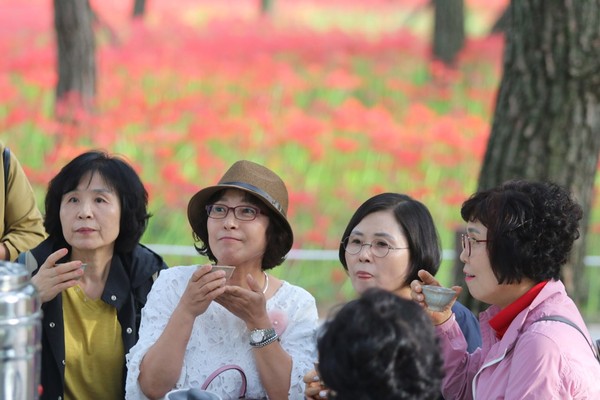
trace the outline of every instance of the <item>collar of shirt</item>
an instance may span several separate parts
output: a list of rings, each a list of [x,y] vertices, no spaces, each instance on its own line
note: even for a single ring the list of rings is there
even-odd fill
[[[547,283],[549,281],[544,281],[537,284],[524,294],[508,306],[502,310],[489,321],[490,326],[494,329],[497,338],[501,339],[511,323],[518,314],[530,305]]]

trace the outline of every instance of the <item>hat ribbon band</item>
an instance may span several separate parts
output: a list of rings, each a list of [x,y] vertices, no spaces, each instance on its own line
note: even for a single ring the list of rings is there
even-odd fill
[[[279,202],[273,198],[265,191],[253,185],[243,182],[221,182],[220,185],[229,185],[238,186],[260,195],[262,197],[274,206],[276,210],[278,210],[282,215],[286,215],[285,214]]]

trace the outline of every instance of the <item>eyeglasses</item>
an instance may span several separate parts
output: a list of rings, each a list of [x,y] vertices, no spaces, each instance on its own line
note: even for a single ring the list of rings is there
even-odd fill
[[[487,240],[481,240],[470,237],[466,234],[461,234],[462,246],[463,249],[467,249],[467,253],[469,257],[471,254],[472,247],[472,243],[483,243],[490,242]]]
[[[382,258],[388,255],[389,251],[392,250],[408,249],[408,247],[393,247],[384,241],[380,240],[374,240],[370,243],[363,243],[357,238],[348,237],[342,241],[342,246],[343,244],[345,250],[348,254],[355,255],[361,252],[364,246],[369,246],[373,255],[376,257]]]
[[[251,221],[255,219],[260,213],[260,209],[252,206],[244,205],[233,207],[229,207],[225,205],[218,204],[208,205],[207,204],[206,209],[209,218],[218,219],[224,219],[228,214],[231,209],[236,219],[246,221]]]

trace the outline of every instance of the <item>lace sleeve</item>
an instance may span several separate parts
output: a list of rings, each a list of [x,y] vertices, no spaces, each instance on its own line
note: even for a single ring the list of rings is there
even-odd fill
[[[127,367],[126,390],[126,399],[148,399],[142,392],[138,382],[141,361],[150,347],[158,340],[168,322],[171,315],[177,305],[191,275],[196,267],[173,267],[163,271],[155,282],[148,296],[146,305],[142,310],[142,315],[138,341],[126,356]]]
[[[316,332],[318,325],[318,315],[315,300],[313,296],[303,289],[286,283],[291,292],[274,306],[280,307],[286,312],[291,323],[281,335],[281,344],[284,349],[292,358],[293,365],[292,366],[289,397],[291,399],[303,399],[304,390],[303,377],[306,372],[314,368],[313,362],[317,360],[316,341]]]

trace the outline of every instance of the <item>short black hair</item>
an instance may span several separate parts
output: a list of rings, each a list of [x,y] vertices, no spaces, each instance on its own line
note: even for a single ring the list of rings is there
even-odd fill
[[[422,203],[405,194],[393,193],[383,193],[374,196],[365,201],[355,212],[351,218],[343,234],[339,247],[339,260],[347,271],[346,255],[344,246],[353,229],[369,214],[380,211],[392,210],[396,221],[405,235],[409,249],[409,265],[404,284],[408,286],[410,282],[418,278],[418,270],[423,269],[435,275],[439,268],[441,261],[441,249],[440,240],[432,217],[427,207]]]
[[[148,221],[151,216],[147,211],[148,199],[148,194],[137,173],[126,161],[118,156],[113,156],[101,151],[93,150],[79,155],[63,167],[54,178],[50,181],[45,198],[45,211],[44,226],[50,238],[54,240],[59,246],[71,248],[64,238],[60,216],[61,201],[64,194],[75,190],[85,175],[90,174],[90,178],[96,173],[100,175],[111,188],[115,190],[120,201],[121,210],[119,234],[115,242],[115,252],[124,253],[132,251],[139,242],[147,226]]]
[[[511,180],[495,188],[479,191],[463,203],[460,214],[465,222],[479,221],[488,229],[486,246],[492,269],[499,283],[508,283],[519,282],[525,277],[537,282],[560,278],[560,269],[567,261],[574,242],[580,236],[579,223],[583,214],[581,206],[575,202],[568,190],[552,182],[517,180]]]
[[[431,400],[440,399],[443,363],[438,342],[432,322],[423,309],[416,303],[379,288],[369,288],[357,299],[347,303],[325,322],[317,341],[319,360],[319,376],[331,391],[329,398],[343,400],[395,400],[412,399]]]
[[[271,269],[283,263],[287,254],[289,245],[294,240],[290,235],[290,231],[286,228],[281,219],[256,196],[246,191],[234,188],[224,188],[211,196],[206,204],[213,204],[221,198],[226,190],[241,190],[244,194],[244,200],[260,209],[260,212],[268,217],[269,221],[266,233],[266,240],[267,244],[262,262],[262,269],[265,270]],[[198,245],[194,245],[199,254],[206,256],[213,262],[218,262],[209,245],[209,238],[207,226],[208,214],[204,209],[199,215],[199,220],[197,224],[198,231],[193,232],[194,240],[201,243]]]

